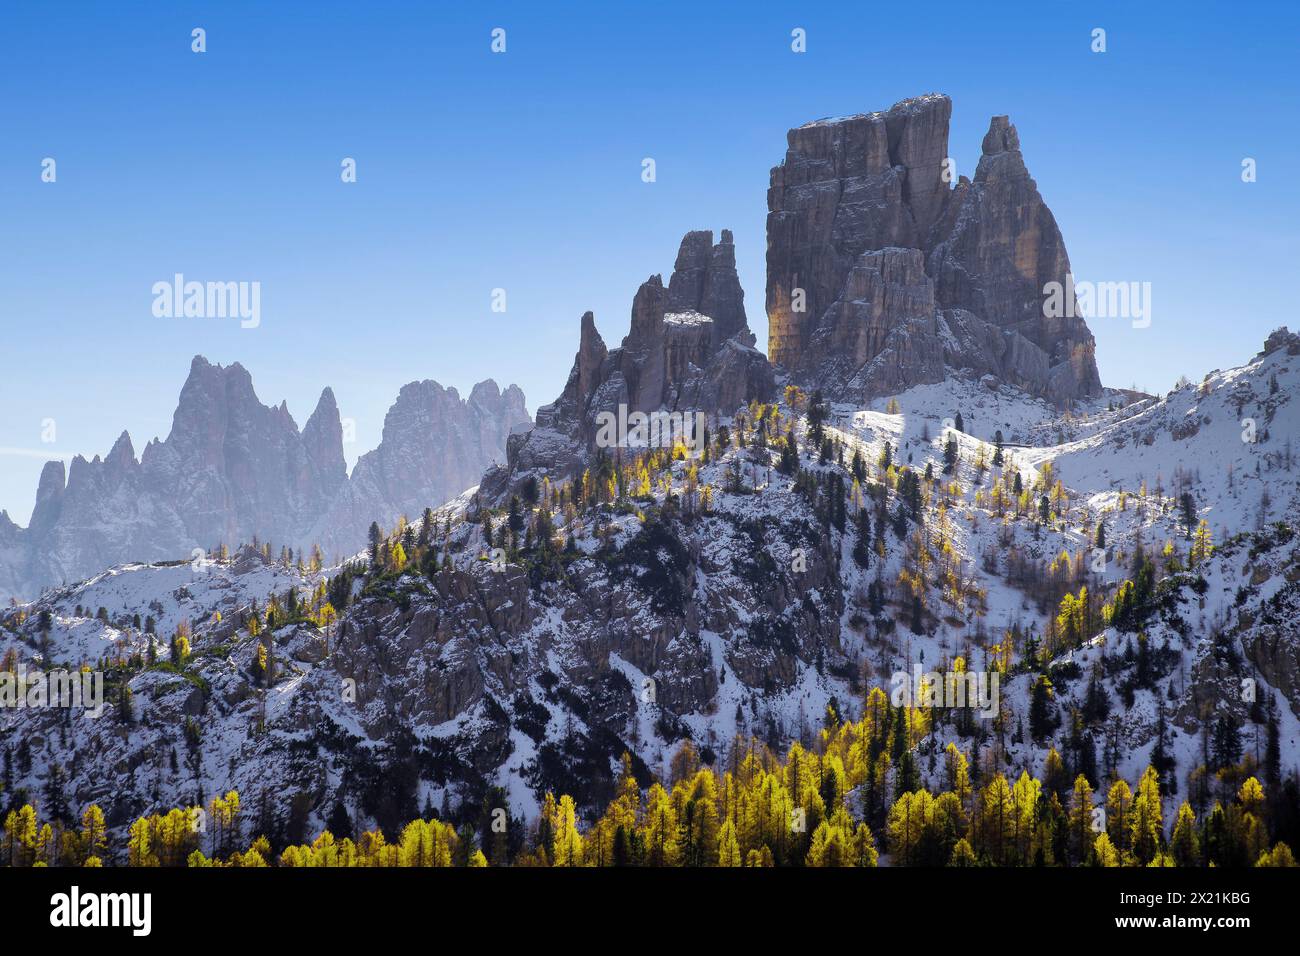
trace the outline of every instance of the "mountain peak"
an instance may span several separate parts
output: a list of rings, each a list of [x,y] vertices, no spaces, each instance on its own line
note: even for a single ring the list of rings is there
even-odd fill
[[[132,441],[128,432],[124,429],[113,445],[108,455],[105,459],[105,463],[114,471],[118,471],[136,463]]]
[[[322,414],[337,413],[338,409],[336,398],[331,387],[327,386],[323,388],[319,398],[313,416],[317,414]]]
[[[486,403],[490,405],[499,404],[501,397],[501,391],[494,379],[489,378],[475,384],[472,388],[468,400],[472,404],[481,404]]]
[[[735,247],[731,231],[723,229],[719,243],[714,244],[712,230],[689,231],[681,242],[668,289],[667,311],[675,313],[695,312],[712,318],[711,347],[715,349],[732,336],[742,334],[753,344],[744,307],[744,295],[735,266]]]
[[[327,386],[322,391],[315,408],[305,424],[301,433],[302,441],[308,455],[316,466],[322,483],[322,494],[327,497],[332,497],[346,480],[347,469],[343,445],[342,423],[333,391]]]
[[[990,126],[982,142],[982,151],[984,155],[994,155],[1001,152],[1012,151],[1019,151],[1020,147],[1017,130],[1006,115],[991,117]]]
[[[67,481],[67,470],[62,459],[45,462],[39,479],[35,505],[28,529],[36,534],[57,522],[61,510]]]
[[[1065,285],[1070,263],[1058,227],[1025,168],[1016,129],[1005,115],[992,118],[973,181],[963,178],[953,190],[947,162],[951,100],[938,93],[896,103],[887,111],[805,125],[789,131],[786,158],[772,170],[769,193],[767,303],[770,359],[786,368],[798,384],[822,388],[829,398],[856,402],[945,379],[950,370],[966,369],[1014,384],[1060,405],[1101,392],[1093,338],[1082,318],[1044,315],[1044,288],[1055,281]]]

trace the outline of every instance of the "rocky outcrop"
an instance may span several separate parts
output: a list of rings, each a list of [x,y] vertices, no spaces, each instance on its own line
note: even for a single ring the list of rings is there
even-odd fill
[[[669,285],[667,310],[671,313],[700,313],[713,319],[711,351],[717,351],[724,342],[739,334],[751,347],[755,340],[749,330],[743,300],[743,294],[735,264],[735,247],[731,231],[723,229],[720,242],[714,245],[711,231],[691,231],[682,241]]]
[[[1292,356],[1300,354],[1300,333],[1292,333],[1285,325],[1272,331],[1267,338],[1260,355],[1269,355],[1281,350],[1285,350],[1287,354]]]
[[[25,585],[25,575],[29,557],[24,538],[24,530],[13,521],[6,511],[0,511],[0,595],[15,595],[21,593]]]
[[[815,122],[789,131],[787,158],[772,171],[768,200],[768,275],[769,355],[799,381],[847,401],[860,401],[918,384],[939,382],[951,367],[990,374],[1061,404],[1100,392],[1092,335],[1070,302],[1060,316],[1046,314],[1044,289],[1052,282],[1066,287],[1070,267],[1061,234],[1024,164],[1016,131],[1005,117],[993,117],[974,178],[950,188],[945,175],[951,101],[933,94],[901,102],[886,112]]]
[[[715,245],[712,231],[692,231],[683,238],[668,286],[656,274],[641,285],[634,297],[629,331],[618,348],[608,350],[589,311],[581,319],[579,348],[564,390],[556,401],[538,409],[535,429],[510,437],[506,466],[483,477],[483,496],[495,500],[532,472],[562,477],[575,475],[597,443],[601,413],[625,415],[638,412],[701,413],[708,417],[728,417],[752,399],[770,397],[775,388],[772,370],[764,355],[754,348],[755,337],[749,328],[735,262],[734,239],[727,229]]]
[[[105,459],[74,457],[67,470],[61,460],[46,463],[29,527],[21,530],[6,517],[0,523],[0,587],[7,594],[33,596],[44,587],[82,578],[117,563],[188,558],[193,551],[261,539],[298,550],[320,543],[328,556],[345,556],[362,548],[372,520],[390,526],[403,513],[415,518],[424,507],[439,505],[476,483],[485,468],[504,458],[505,440],[511,429],[529,421],[522,392],[513,385],[503,393],[490,379],[475,386],[468,401],[430,380],[405,386],[387,417],[381,446],[361,458],[350,480],[347,473],[339,411],[333,392],[326,387],[301,433],[285,405],[265,406],[257,398],[249,373],[240,365],[216,366],[200,356],[193,359],[166,441],[152,440],[137,460],[129,434],[122,433]]]

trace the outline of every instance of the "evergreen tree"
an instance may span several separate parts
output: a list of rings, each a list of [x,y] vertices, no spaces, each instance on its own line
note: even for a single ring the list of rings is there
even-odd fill
[[[854,560],[862,569],[869,568],[871,551],[871,524],[869,512],[864,508],[860,508],[857,514],[855,524],[857,535],[852,553]]]
[[[810,401],[806,415],[809,442],[815,448],[820,448],[823,442],[824,434],[824,425],[828,412],[827,408],[824,402],[822,393],[819,389],[814,391]]]
[[[1053,694],[1051,684],[1046,675],[1040,675],[1032,687],[1029,711],[1029,728],[1031,736],[1036,740],[1043,740],[1059,725],[1059,719],[1052,701]]]
[[[943,455],[944,465],[944,473],[950,475],[954,474],[959,457],[957,440],[950,436],[946,442]]]
[[[1196,512],[1194,500],[1190,492],[1184,492],[1180,498],[1180,503],[1186,535],[1190,538],[1196,521]]]

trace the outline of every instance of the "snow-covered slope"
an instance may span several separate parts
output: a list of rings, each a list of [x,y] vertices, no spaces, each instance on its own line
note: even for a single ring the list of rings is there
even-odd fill
[[[320,824],[338,803],[356,819],[390,824],[413,807],[480,800],[487,787],[501,787],[516,814],[533,815],[542,789],[570,790],[589,806],[606,795],[620,752],[631,750],[642,773],[662,775],[677,741],[689,735],[709,758],[723,760],[735,735],[812,742],[827,707],[856,716],[870,686],[891,689],[895,673],[948,668],[956,656],[983,670],[1009,645],[1011,666],[1002,680],[998,721],[942,725],[924,752],[952,739],[999,765],[1040,771],[1052,744],[1076,765],[1112,764],[1130,777],[1161,750],[1166,778],[1183,787],[1200,759],[1203,731],[1230,719],[1252,749],[1272,698],[1286,759],[1300,751],[1297,609],[1297,495],[1285,453],[1300,362],[1285,346],[1192,389],[1118,409],[1114,393],[1067,417],[1011,388],[961,378],[913,389],[872,409],[831,408],[829,461],[804,452],[799,482],[780,470],[779,438],[790,426],[806,449],[808,421],[796,408],[762,409],[767,448],[750,422],[724,421],[734,439],[705,461],[677,460],[615,504],[554,507],[557,553],[496,551],[507,514],[487,512],[473,490],[437,512],[427,538],[435,545],[425,565],[354,580],[341,568],[318,575],[272,565],[246,551],[227,563],[123,566],[10,611],[0,627],[0,649],[29,664],[109,661],[109,688],[130,681],[132,715],[69,723],[60,712],[25,710],[0,714],[8,747],[26,747],[16,785],[38,793],[56,762],[67,768],[69,799],[105,803],[116,826],[147,810],[238,788],[276,831]],[[293,588],[302,602],[339,574],[331,595],[347,607],[333,624],[308,611],[274,631],[270,687],[254,671],[258,644],[242,618]],[[1155,558],[1160,585],[1139,622],[1107,626],[1097,608],[1134,574],[1139,552]],[[192,626],[192,657],[181,667],[121,664],[149,652],[135,615],[154,618],[160,662],[182,621]],[[1087,587],[1095,618],[1080,644],[1067,643],[1053,630],[1059,596]],[[1176,496],[1188,489],[1220,547],[1190,570],[1187,526]],[[1051,674],[1057,727],[1036,739],[1027,721],[1039,673]],[[922,477],[923,525],[907,514],[899,467]],[[1089,708],[1094,682],[1109,703],[1107,716],[1090,715],[1075,736],[1069,714]],[[1257,418],[1258,442],[1242,443],[1236,402]],[[843,480],[847,517],[841,530],[829,505],[834,480]],[[858,555],[857,506],[870,513],[870,555]],[[1043,523],[1037,491],[1050,491],[1055,475],[1064,479]],[[906,582],[925,552],[920,608]],[[959,457],[952,475],[943,474],[945,445],[953,441]],[[1262,532],[1257,504],[1263,488],[1273,497]],[[426,530],[415,524],[405,538],[417,554]],[[1004,464],[994,466],[992,438],[1002,431]],[[1243,699],[1242,680],[1250,680],[1260,706]],[[540,497],[558,494],[535,472]],[[944,428],[960,412],[966,433]],[[1018,474],[1028,507],[1011,492]]]

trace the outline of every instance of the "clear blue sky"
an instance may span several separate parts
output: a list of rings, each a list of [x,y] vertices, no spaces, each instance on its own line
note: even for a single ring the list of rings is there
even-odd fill
[[[264,403],[285,400],[301,426],[327,383],[359,431],[349,459],[377,444],[384,413],[404,381],[429,377],[462,390],[487,377],[522,385],[532,409],[559,393],[576,349],[579,316],[590,308],[611,345],[625,334],[633,291],[650,273],[669,273],[680,236],[690,228],[734,229],[751,324],[763,340],[765,188],[789,127],[819,117],[885,108],[905,96],[940,91],[954,99],[951,151],[963,173],[972,171],[990,115],[1007,113],[1018,126],[1028,165],[1062,227],[1078,277],[1153,283],[1153,326],[1137,331],[1121,320],[1093,322],[1104,383],[1158,388],[1248,359],[1269,329],[1295,317],[1300,116],[1295,65],[1299,18],[1292,3],[1155,4],[1145,3],[908,4],[616,3],[229,3],[5,4],[0,30],[0,448],[63,455],[104,453],[125,427],[139,452],[152,436],[164,437],[192,355],[247,366]],[[178,272],[197,280],[260,280],[262,325],[242,330],[234,320],[153,318],[151,285]],[[42,458],[0,452],[0,507],[27,523]],[[340,183],[342,158],[357,159],[359,183]],[[1108,52],[1089,51],[1091,28],[1107,29]],[[507,54],[491,54],[489,32],[507,29]],[[807,29],[808,53],[790,52],[792,28]],[[192,54],[190,30],[206,28],[208,52]],[[1242,184],[1239,164],[1257,159],[1259,182]],[[641,159],[656,158],[658,182],[641,182]],[[45,156],[57,160],[57,183],[39,181]],[[508,312],[490,311],[494,287],[507,289]],[[41,421],[56,420],[57,443],[41,445]]]

